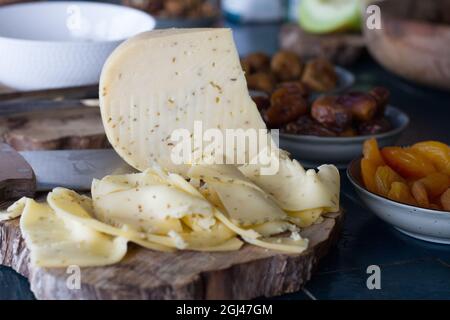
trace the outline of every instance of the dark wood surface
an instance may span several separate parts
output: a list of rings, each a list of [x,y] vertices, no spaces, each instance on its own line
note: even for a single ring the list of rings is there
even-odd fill
[[[0,141],[2,140],[10,145],[15,149],[19,151],[34,150],[78,149],[92,149],[105,148],[109,145],[104,131],[101,119],[100,112],[98,107],[79,107],[56,110],[47,110],[35,112],[29,112],[15,115],[3,116],[0,117]]]

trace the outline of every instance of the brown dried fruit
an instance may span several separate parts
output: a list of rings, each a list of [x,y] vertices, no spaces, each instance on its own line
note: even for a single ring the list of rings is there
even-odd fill
[[[387,89],[383,87],[375,87],[368,93],[371,95],[376,99],[377,105],[377,110],[376,114],[381,116],[384,115],[384,112],[389,100],[390,96],[390,91]]]
[[[252,99],[255,103],[259,111],[264,110],[265,110],[269,108],[270,106],[270,100],[268,97],[262,96],[256,96],[252,97]]]
[[[322,96],[315,100],[312,106],[311,111],[311,117],[319,123],[327,127],[340,132],[344,131],[348,127],[349,127],[352,121],[352,115],[349,109],[337,103],[337,96]]]
[[[310,93],[308,88],[304,84],[299,81],[290,81],[286,82],[283,82],[278,85],[277,88],[286,88],[291,93],[297,93],[301,94],[306,100],[308,98]]]
[[[282,81],[288,81],[299,80],[303,69],[303,64],[300,59],[295,53],[287,51],[278,51],[273,57],[271,61],[271,70],[278,79]]]
[[[303,96],[297,93],[291,93],[285,88],[280,88],[273,93],[271,97],[271,107],[267,111],[266,115],[268,124],[271,128],[281,126],[296,120],[301,116],[307,113],[308,111],[307,103]]]
[[[335,88],[337,84],[337,75],[335,71],[334,67],[327,59],[323,58],[317,58],[310,61],[306,63],[302,77],[302,82],[306,84],[311,90],[320,92],[324,92],[329,91]]]
[[[260,52],[254,52],[256,53],[249,54],[244,60],[248,65],[250,69],[249,73],[266,72],[270,72],[270,65],[271,61],[269,56],[267,54]]]
[[[263,91],[267,93],[271,93],[273,90],[275,86],[275,82],[274,78],[270,74],[261,72],[257,73],[251,74],[247,76],[247,84],[250,89]]]
[[[327,137],[334,137],[338,135],[335,132],[323,126],[315,121],[308,115],[305,115],[300,117],[297,121],[291,122],[281,129],[282,133],[294,134],[307,135]]]
[[[337,103],[349,109],[352,113],[353,119],[360,121],[368,121],[373,118],[377,111],[377,100],[371,95],[367,93],[359,92],[351,92],[340,95],[337,100]]]

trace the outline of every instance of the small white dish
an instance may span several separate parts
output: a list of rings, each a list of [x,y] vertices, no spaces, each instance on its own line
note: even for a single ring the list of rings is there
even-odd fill
[[[128,7],[110,4],[91,2],[39,2],[9,5],[0,7],[0,84],[19,90],[34,90],[88,85],[98,83],[102,67],[110,53],[122,42],[128,38],[142,32],[154,29],[156,22],[151,16],[144,12]]]
[[[350,181],[353,185],[359,197],[366,206],[380,218],[401,232],[409,236],[425,241],[443,244],[450,244],[450,212],[427,209],[396,202],[368,191],[363,185],[360,165],[361,157],[352,161],[349,165],[347,171],[347,175]]]

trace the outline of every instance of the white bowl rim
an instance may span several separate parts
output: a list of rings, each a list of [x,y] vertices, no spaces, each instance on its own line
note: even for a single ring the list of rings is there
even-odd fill
[[[361,135],[354,137],[323,137],[311,135],[292,134],[284,133],[280,133],[278,137],[293,141],[302,142],[326,143],[339,144],[360,143],[369,138],[381,139],[394,136],[404,131],[408,126],[410,122],[410,118],[405,112],[398,108],[391,105],[389,105],[385,108],[396,112],[399,116],[403,117],[405,122],[400,126],[393,129],[389,131],[377,134],[371,135]]]
[[[355,188],[367,195],[371,196],[379,201],[388,202],[396,206],[400,207],[404,209],[412,210],[419,213],[433,214],[446,219],[450,219],[450,212],[419,207],[399,202],[390,199],[380,195],[374,193],[361,186],[359,182],[353,177],[350,171],[351,167],[356,163],[361,161],[362,157],[357,158],[352,160],[349,164],[346,170],[346,174],[349,180]]]
[[[45,2],[36,2],[14,3],[0,6],[0,11],[13,7],[22,7],[43,6],[41,5],[50,6],[73,5],[85,6],[96,5],[113,7],[127,11],[133,12],[147,18],[152,24],[152,31],[156,26],[156,19],[151,15],[141,10],[126,6],[112,3],[107,3],[96,1],[47,1]],[[43,40],[24,39],[2,36],[0,34],[0,41],[7,41],[19,43],[50,45],[54,46],[65,45],[84,46],[88,45],[90,46],[111,44],[128,40],[124,38],[112,40],[98,40],[86,42],[82,41],[75,41],[65,40],[61,41]]]

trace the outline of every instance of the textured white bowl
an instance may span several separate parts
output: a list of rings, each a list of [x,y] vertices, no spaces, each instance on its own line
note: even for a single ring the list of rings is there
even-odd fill
[[[91,2],[37,2],[4,6],[0,8],[0,83],[9,87],[21,90],[29,90],[78,86],[98,83],[102,67],[110,53],[124,40],[139,33],[153,29],[156,21],[149,15],[139,10],[117,5]]]
[[[422,240],[437,243],[446,244],[450,244],[450,212],[439,211],[417,207],[397,202],[378,195],[368,191],[363,185],[361,174],[361,157],[352,161],[349,165],[347,171],[347,175],[350,181],[353,185],[359,197],[368,208],[374,212],[377,216],[403,233],[409,236]]]

